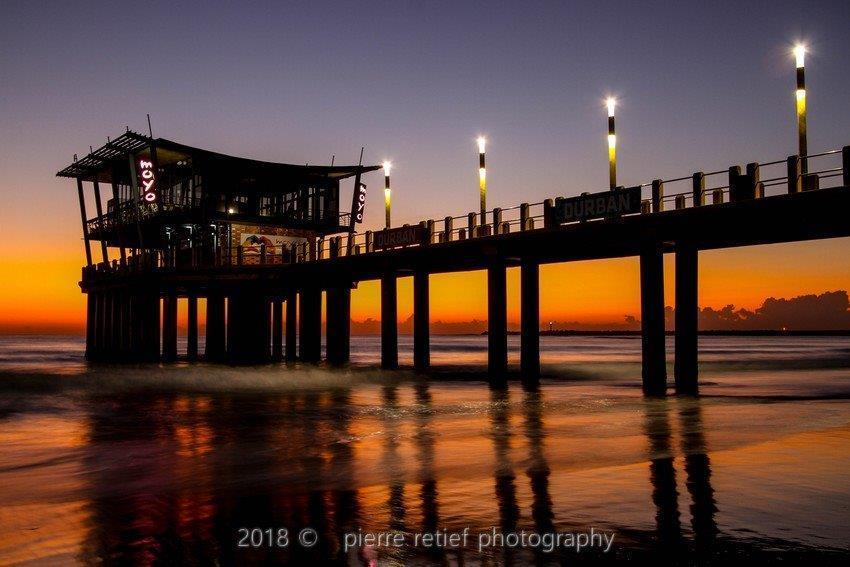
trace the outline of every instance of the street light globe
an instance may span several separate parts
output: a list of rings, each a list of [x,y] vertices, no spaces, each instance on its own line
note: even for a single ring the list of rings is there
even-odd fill
[[[484,136],[479,136],[477,139],[478,149],[481,154],[485,153],[486,139]]]
[[[615,113],[616,101],[617,100],[613,97],[608,97],[606,100],[606,104],[609,117],[613,117]]]
[[[384,161],[382,165],[384,172],[385,176],[389,177],[392,166],[392,163],[389,161]]]
[[[798,44],[794,47],[793,52],[795,57],[796,63],[796,67],[800,68],[804,67],[804,64],[806,49],[805,45],[801,44]]]

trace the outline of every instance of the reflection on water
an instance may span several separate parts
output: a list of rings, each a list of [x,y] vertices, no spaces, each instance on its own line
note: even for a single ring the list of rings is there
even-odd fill
[[[259,564],[267,562],[359,564],[445,563],[552,564],[599,559],[602,552],[528,549],[434,549],[413,546],[415,534],[440,530],[564,532],[594,529],[617,532],[610,558],[690,562],[735,557],[770,559],[782,554],[823,561],[840,559],[850,543],[845,527],[849,519],[850,414],[845,394],[832,395],[850,382],[850,372],[829,369],[837,383],[796,400],[761,395],[767,383],[784,383],[787,390],[820,383],[801,370],[715,373],[701,398],[643,399],[637,387],[626,387],[619,374],[592,364],[575,380],[544,380],[540,387],[489,386],[479,381],[433,381],[420,376],[334,372],[322,378],[315,370],[244,369],[238,379],[231,370],[205,366],[201,377],[191,368],[87,370],[78,381],[52,376],[61,385],[29,387],[7,372],[0,417],[0,564],[50,559],[98,562]],[[406,547],[344,550],[344,536],[358,531],[402,533]],[[288,547],[238,548],[239,528],[288,528]],[[317,532],[316,546],[299,546],[296,534],[306,527]],[[157,388],[140,388],[126,382],[141,380],[146,371]],[[230,378],[245,380],[232,392],[221,386]],[[295,374],[294,385],[280,382],[283,371]],[[316,387],[304,387],[306,378],[316,378]]]

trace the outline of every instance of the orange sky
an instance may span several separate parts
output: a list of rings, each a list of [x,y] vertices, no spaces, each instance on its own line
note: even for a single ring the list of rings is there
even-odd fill
[[[767,297],[789,297],[841,289],[850,290],[850,263],[842,260],[850,255],[850,239],[830,240],[704,252],[700,254],[700,305],[718,308],[731,303],[737,307],[756,308]],[[0,332],[82,332],[85,314],[84,298],[77,285],[83,260],[77,226],[62,226],[58,232],[68,231],[71,237],[54,246],[14,247],[7,241],[0,249],[0,278],[3,282],[3,292],[0,296]],[[545,265],[541,269],[541,321],[596,323],[622,323],[626,315],[639,316],[638,262],[636,258]],[[432,321],[456,322],[486,319],[486,282],[484,271],[431,276]],[[362,282],[352,295],[352,316],[354,320],[379,319],[379,282]],[[510,269],[508,273],[509,321],[516,323],[519,317],[519,269]],[[399,319],[403,321],[412,315],[412,277],[399,280]],[[673,256],[665,256],[666,304],[674,305]],[[38,251],[37,260],[32,259],[32,251]],[[181,315],[186,312],[181,301]]]

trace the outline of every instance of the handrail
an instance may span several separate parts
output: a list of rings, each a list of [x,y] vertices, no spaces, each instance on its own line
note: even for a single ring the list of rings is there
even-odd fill
[[[842,176],[844,185],[850,185],[850,172],[846,169],[850,159],[850,145],[838,150],[833,150],[807,155],[805,159],[795,156],[762,164],[748,164],[746,175],[737,167],[702,174],[700,185],[695,182],[691,190],[664,194],[663,185],[698,179],[695,175],[662,180],[656,195],[641,199],[645,207],[636,215],[664,213],[663,205],[674,201],[676,209],[709,206],[729,201],[763,197],[765,188],[787,185],[789,193],[821,189],[820,181]],[[302,240],[278,246],[260,246],[259,252],[241,247],[197,247],[184,250],[171,249],[145,252],[121,262],[84,267],[84,274],[103,275],[150,269],[181,269],[187,267],[238,267],[248,265],[265,265],[272,266],[326,260],[353,255],[380,253],[374,246],[374,231]],[[548,211],[558,199],[549,199],[539,202],[521,204],[503,208],[498,207],[485,211],[483,221],[480,211],[419,222],[428,231],[421,243],[411,243],[406,246],[428,246],[481,238],[497,238],[514,230],[525,231],[553,227]],[[799,168],[800,162],[842,154],[841,166],[815,168],[803,174]],[[776,166],[787,163],[786,174],[759,180],[759,168]],[[88,221],[89,227],[98,228],[105,222],[111,223],[117,215],[114,210]],[[704,179],[726,173],[728,177],[726,184],[711,187]],[[135,215],[135,205],[131,200],[119,204],[118,216],[123,216],[125,208]],[[796,175],[789,179],[794,163],[798,167]],[[654,182],[640,184],[641,189],[654,186]],[[153,214],[147,208],[143,206],[142,214]],[[711,196],[711,203],[702,201]],[[339,213],[341,218],[351,213]],[[697,194],[700,202],[694,201]]]

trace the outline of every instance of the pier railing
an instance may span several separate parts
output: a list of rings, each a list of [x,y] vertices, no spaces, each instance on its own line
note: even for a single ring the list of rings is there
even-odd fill
[[[416,225],[402,225],[416,229],[416,238],[391,246],[378,243],[380,231],[372,231],[300,241],[276,246],[226,247],[146,252],[107,264],[102,263],[82,269],[84,279],[128,272],[194,268],[257,266],[276,266],[333,259],[364,254],[376,254],[407,247],[441,245],[472,239],[495,238],[512,233],[558,227],[553,212],[560,197],[488,210],[483,215],[479,212],[422,221]],[[850,187],[850,146],[806,156],[791,156],[783,160],[732,166],[727,169],[707,172],[696,172],[688,176],[654,180],[640,184],[641,206],[640,214],[662,214],[667,211],[718,205],[840,186]],[[574,222],[611,222],[607,218]]]

